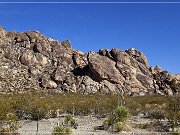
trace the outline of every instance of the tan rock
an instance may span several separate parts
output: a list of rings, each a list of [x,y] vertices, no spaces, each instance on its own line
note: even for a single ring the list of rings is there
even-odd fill
[[[36,56],[36,58],[38,62],[40,65],[44,65],[48,64],[48,58],[45,56],[39,53],[37,53]]]
[[[0,92],[3,93],[13,92],[22,93],[26,91],[35,90],[62,92],[92,93],[98,92],[107,93],[123,93],[133,95],[161,94],[172,95],[178,94],[178,89],[171,86],[170,85],[174,79],[178,88],[178,81],[180,81],[180,75],[175,75],[166,71],[164,71],[159,67],[149,67],[147,59],[144,54],[136,49],[131,48],[125,51],[115,48],[111,50],[106,49],[102,49],[97,53],[90,52],[85,54],[77,50],[72,49],[70,41],[66,41],[62,42],[48,38],[43,35],[38,31],[18,32],[13,31],[7,32],[0,28]]]
[[[23,53],[23,54],[20,58],[21,63],[27,66],[33,65],[38,63],[38,61],[35,56],[33,52],[29,50],[27,50],[27,51]]]
[[[120,83],[120,84],[124,82],[125,80],[123,76],[121,74],[116,68],[115,65],[116,63],[108,58],[104,56],[101,56],[97,54],[93,53],[89,53],[88,56],[88,61],[91,72],[91,75],[98,80],[107,80],[114,83]]]

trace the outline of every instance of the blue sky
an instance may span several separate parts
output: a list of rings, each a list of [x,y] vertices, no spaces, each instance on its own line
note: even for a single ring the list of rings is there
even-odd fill
[[[7,30],[25,31],[30,30],[37,30],[49,37],[62,41],[68,39],[71,41],[73,48],[86,52],[91,50],[96,51],[102,48],[108,48],[106,49],[117,48],[124,50],[130,48],[136,48],[143,52],[147,56],[150,65],[154,66],[159,65],[165,70],[167,70],[173,73],[180,73],[180,3],[172,4],[134,4],[133,3],[127,4],[77,4],[12,4],[4,4],[0,3],[0,24]],[[8,0],[14,2],[23,0]],[[109,1],[107,0],[98,0],[101,1]],[[72,2],[76,0],[68,0]],[[121,0],[113,0],[117,2]],[[3,1],[7,3],[7,0]],[[77,0],[82,1],[84,0]]]

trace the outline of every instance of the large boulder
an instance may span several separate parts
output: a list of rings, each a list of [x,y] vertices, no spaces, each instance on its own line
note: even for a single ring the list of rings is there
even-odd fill
[[[115,66],[116,64],[115,62],[104,56],[99,55],[95,53],[89,52],[88,57],[88,63],[90,68],[91,74],[91,76],[95,79],[99,81],[106,80],[107,80],[114,83],[120,83],[120,84],[124,82],[125,80],[123,76],[121,74],[116,68]]]
[[[44,75],[42,78],[41,83],[42,87],[45,88],[49,89],[53,89],[57,88],[57,84],[52,80],[48,78],[48,77]]]
[[[127,53],[134,58],[139,62],[141,63],[147,67],[149,67],[147,59],[143,53],[136,49],[132,48],[129,49],[125,51],[127,52]]]
[[[129,55],[124,51],[122,51],[116,48],[114,48],[111,50],[111,54],[115,61],[117,62],[117,61],[130,66],[131,64],[131,59]]]
[[[20,58],[20,62],[25,65],[28,66],[30,66],[38,63],[38,61],[36,57],[32,51],[28,50],[26,50],[22,55]]]

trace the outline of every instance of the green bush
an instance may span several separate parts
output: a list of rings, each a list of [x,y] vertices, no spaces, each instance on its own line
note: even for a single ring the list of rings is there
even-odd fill
[[[119,132],[123,131],[123,129],[124,127],[122,122],[118,122],[114,124],[113,128],[115,132]]]
[[[116,130],[114,131],[118,132],[122,131],[123,127],[123,123],[124,125],[126,121],[129,117],[130,119],[131,114],[130,114],[128,109],[122,106],[118,106],[113,112],[108,119],[103,122],[104,129],[109,129],[109,127],[112,127],[112,131]]]
[[[111,116],[110,118],[109,116],[109,119],[105,119],[103,122],[103,126],[106,131],[109,127],[110,126],[112,125],[112,121],[110,121]]]
[[[72,133],[72,131],[70,127],[66,126],[56,126],[58,127],[54,127],[52,135],[67,135]]]
[[[65,120],[64,120],[67,125],[70,121],[71,126],[73,124],[75,124],[75,119],[70,115],[66,115],[65,118]]]
[[[124,122],[129,118],[130,118],[130,114],[128,109],[122,106],[118,106],[114,111],[110,119],[112,119],[112,121],[113,123]]]

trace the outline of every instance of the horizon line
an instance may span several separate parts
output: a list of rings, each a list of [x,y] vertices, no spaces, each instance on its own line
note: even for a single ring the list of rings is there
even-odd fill
[[[180,4],[180,2],[149,2],[151,1],[147,2],[89,2],[91,1],[87,2],[79,2],[81,1],[73,2],[68,1],[70,2],[54,2],[56,1],[52,2],[44,2],[46,1],[42,2],[39,1],[35,2],[29,2],[31,1],[27,2],[19,2],[21,1],[17,2],[13,2],[14,1],[10,2],[0,2],[0,4]]]

